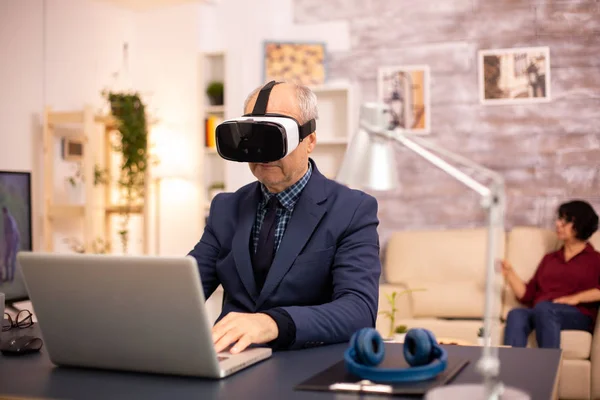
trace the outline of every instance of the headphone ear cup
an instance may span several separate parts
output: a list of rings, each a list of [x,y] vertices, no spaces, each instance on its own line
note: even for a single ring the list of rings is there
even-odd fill
[[[433,351],[434,347],[432,341],[432,333],[423,328],[413,328],[408,331],[405,337],[403,351],[405,359],[410,366],[419,366],[429,364],[434,357]],[[433,341],[435,341],[434,336]]]
[[[356,361],[360,364],[367,366],[374,366],[378,365],[383,361],[384,355],[384,345],[382,337],[376,329],[370,328],[363,328],[353,335],[350,341],[350,345],[354,350]]]

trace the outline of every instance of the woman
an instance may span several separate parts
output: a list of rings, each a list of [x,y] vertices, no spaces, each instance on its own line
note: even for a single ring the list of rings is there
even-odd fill
[[[535,329],[538,348],[560,348],[560,330],[581,330],[593,332],[600,302],[600,253],[587,241],[598,228],[598,216],[590,205],[583,201],[575,200],[560,205],[556,225],[556,236],[565,244],[557,251],[549,253],[544,256],[531,280],[526,283],[519,277],[507,261],[502,261],[502,272],[516,297],[527,308],[516,308],[510,311],[507,317],[503,344],[515,347],[526,347],[528,336]]]

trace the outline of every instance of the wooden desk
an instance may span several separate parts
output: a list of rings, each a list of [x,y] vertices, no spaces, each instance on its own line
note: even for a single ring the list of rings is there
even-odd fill
[[[294,391],[294,386],[341,360],[347,344],[341,344],[303,350],[274,353],[271,359],[259,363],[223,380],[218,381],[205,379],[58,367],[52,365],[45,352],[16,358],[0,356],[0,397],[60,399],[113,400],[130,399],[200,399],[204,400],[217,399],[290,399],[367,399],[380,400],[386,397],[322,392]],[[509,348],[499,348],[499,355],[501,362],[501,379],[505,384],[527,391],[533,400],[554,398],[562,351],[553,349]],[[475,370],[475,365],[481,354],[481,347],[445,345],[450,357],[457,356],[471,359],[470,363],[451,383],[481,383],[481,378]],[[402,344],[386,343],[386,352],[401,355],[403,348]],[[13,331],[2,333],[1,339],[6,341],[10,334],[33,334],[29,330]]]

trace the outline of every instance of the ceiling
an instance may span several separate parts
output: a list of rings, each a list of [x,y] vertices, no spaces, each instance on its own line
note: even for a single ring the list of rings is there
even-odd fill
[[[96,0],[102,2],[114,4],[114,5],[125,8],[137,11],[141,11],[160,8],[163,7],[171,6],[189,3],[206,4],[213,4],[219,1],[217,0]]]

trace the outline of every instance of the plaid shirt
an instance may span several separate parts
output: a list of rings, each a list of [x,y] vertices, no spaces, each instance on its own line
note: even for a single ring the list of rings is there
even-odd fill
[[[255,222],[252,233],[253,252],[256,253],[259,237],[260,230],[266,213],[266,206],[270,198],[274,195],[277,197],[281,205],[277,210],[277,223],[275,233],[275,250],[277,250],[283,236],[288,223],[290,219],[296,203],[299,198],[302,191],[309,180],[312,173],[312,166],[309,162],[309,169],[299,181],[283,191],[275,194],[270,193],[263,184],[261,185],[262,199],[259,204]]]

